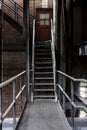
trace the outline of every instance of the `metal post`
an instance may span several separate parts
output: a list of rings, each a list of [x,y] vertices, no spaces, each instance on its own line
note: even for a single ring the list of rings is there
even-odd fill
[[[2,72],[2,17],[0,17],[0,72]],[[0,81],[1,83],[1,79],[2,73],[0,73]]]
[[[2,130],[2,88],[0,88],[0,130]]]
[[[0,19],[0,44],[1,42],[0,47],[0,71],[1,69],[0,77],[0,83],[3,79],[3,72],[2,68],[3,69],[2,65],[3,61],[2,63],[2,58],[3,44],[2,34],[3,30],[3,2],[5,1],[2,0],[2,6],[1,4],[2,13]],[[2,119],[2,88],[0,88],[0,130],[2,130],[2,122],[3,124]]]
[[[21,92],[20,99],[20,113],[22,110],[22,94]],[[20,92],[22,89],[22,78],[20,76]]]
[[[13,125],[13,129],[15,130],[16,124],[16,81],[13,81],[13,99],[15,102],[13,108],[13,120],[14,124]]]
[[[65,81],[65,77],[63,75],[63,84],[62,82],[63,86],[63,90],[65,93],[65,86],[66,82]],[[63,93],[63,109],[65,113],[65,95]]]
[[[75,107],[71,106],[71,119],[72,127],[74,127],[74,108]],[[72,103],[74,100],[74,90],[73,85],[73,81],[71,79],[71,97]]]
[[[57,13],[58,5],[58,0],[53,0],[53,29],[54,41],[55,46],[57,43],[57,34],[58,36],[57,31],[57,15],[58,17]]]
[[[27,54],[26,60],[27,58],[27,98],[29,102],[29,100],[30,86],[29,84],[30,80],[30,75],[29,71],[30,67],[29,62],[30,61],[29,58],[29,0],[23,0],[24,4],[23,2],[24,8],[23,6],[24,16],[24,41],[26,45],[26,54],[27,52],[26,56]]]
[[[62,80],[61,82],[62,78],[60,74],[58,74],[58,81],[61,86],[62,86]],[[60,103],[62,102],[62,100],[60,88],[58,92],[59,92],[59,96],[58,94]]]

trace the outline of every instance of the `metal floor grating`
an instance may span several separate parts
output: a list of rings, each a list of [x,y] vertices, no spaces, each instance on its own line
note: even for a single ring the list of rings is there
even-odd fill
[[[34,102],[29,104],[28,104],[23,117],[20,123],[18,130],[25,130],[23,129],[30,130],[71,130],[71,128],[68,123],[61,108],[59,103],[54,102],[53,100],[47,99],[43,99],[41,100],[34,100]]]

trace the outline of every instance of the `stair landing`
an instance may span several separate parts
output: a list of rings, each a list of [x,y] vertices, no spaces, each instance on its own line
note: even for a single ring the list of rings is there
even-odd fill
[[[37,99],[39,100],[34,100],[34,102],[27,105],[27,107],[24,113],[24,115],[20,123],[18,130],[71,130],[71,128],[68,123],[62,109],[61,108],[59,103],[54,102],[54,100],[50,99],[46,100],[48,99]]]

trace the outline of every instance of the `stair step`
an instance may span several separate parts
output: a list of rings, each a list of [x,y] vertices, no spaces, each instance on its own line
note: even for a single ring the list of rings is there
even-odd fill
[[[49,80],[54,78],[53,77],[37,77],[34,79],[45,79],[46,80],[47,79],[48,80],[49,78]]]
[[[36,83],[33,85],[37,86],[38,85],[40,86],[47,85],[45,86],[54,85],[54,83]]]
[[[38,41],[35,43],[41,43],[39,44],[43,43],[47,43],[46,44],[51,42],[51,40],[48,40],[44,41]]]
[[[53,72],[35,72],[35,74],[53,74]]]
[[[38,57],[37,59],[37,57],[34,59],[45,60],[52,60],[52,58],[44,57],[40,58],[42,57]]]
[[[39,52],[37,51],[41,52],[45,51],[43,52],[47,51],[45,52],[51,52],[51,49],[49,48],[38,48],[40,49],[36,48],[35,51],[35,52]]]
[[[35,98],[33,99],[39,98],[40,99],[44,99],[42,98],[47,99],[54,99],[55,97],[56,96],[48,95],[50,96],[44,95],[38,95],[33,97]]]
[[[36,46],[51,46],[51,43],[36,43]]]
[[[47,92],[51,91],[54,91],[54,89],[35,89],[33,90],[37,92],[38,91],[46,91],[44,92],[49,91]]]
[[[43,67],[35,67],[35,69],[52,69],[52,67],[48,67],[47,66]]]
[[[52,62],[35,62],[35,64],[52,64]]]
[[[43,55],[51,55],[51,53],[35,53],[35,55],[40,55],[38,56]]]

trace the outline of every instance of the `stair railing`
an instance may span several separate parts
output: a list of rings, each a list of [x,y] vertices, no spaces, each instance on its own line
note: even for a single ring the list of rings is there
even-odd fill
[[[16,4],[14,4],[14,8],[13,9],[13,4],[11,2],[8,4],[5,2],[2,3],[2,1],[0,1],[1,5],[3,5],[3,12],[6,8],[6,11],[4,11],[16,21],[19,23],[19,21],[22,25],[23,23],[23,10],[22,12],[21,8],[18,8],[20,7]],[[20,14],[19,11],[18,10],[20,10]],[[11,5],[12,5],[12,6],[11,7]]]
[[[12,4],[15,11],[15,17],[16,21],[18,21],[18,17],[17,12],[19,15],[19,12],[22,13],[22,19],[23,17],[23,7],[18,4],[18,3],[13,0],[9,0],[10,3]]]
[[[23,26],[23,6],[22,5],[24,4],[21,5],[16,2],[13,0],[7,0],[3,2],[1,0],[0,3],[2,7],[3,5],[3,11],[8,15],[19,24]],[[29,21],[31,33],[33,29],[32,30],[33,23],[33,19],[36,19],[33,15],[29,13]]]
[[[13,121],[11,125],[13,124],[13,130],[15,130],[22,115],[24,109],[27,102],[27,92],[26,77],[26,71],[24,71],[19,74],[1,83],[0,84],[0,130],[3,130],[3,123],[5,119],[9,113],[10,111],[11,113],[13,108],[13,112],[12,121]],[[13,93],[9,93],[8,96],[8,98],[4,93],[5,93],[6,89],[8,92],[9,88],[9,86],[12,91],[9,92],[12,92],[13,90]],[[7,101],[5,105],[5,97],[9,99],[9,104],[7,104]],[[17,116],[17,111],[19,114],[19,119]],[[19,108],[18,112],[17,110],[17,104]],[[4,94],[4,96],[2,95]],[[5,88],[5,91],[4,90]]]
[[[79,95],[77,94],[79,93],[75,93],[76,89],[75,91],[75,87],[77,88],[81,82],[84,83],[86,83],[87,85],[87,81],[86,79],[76,78],[73,77],[59,70],[57,70],[58,76],[58,81],[57,85],[58,91],[58,97],[60,98],[58,98],[61,104],[62,107],[63,105],[63,109],[65,113],[66,108],[65,106],[66,102],[70,101],[69,102],[71,105],[71,124],[74,129],[74,120],[75,122],[74,117],[76,109],[80,110],[80,109],[85,111],[87,114],[87,102],[85,98]],[[69,84],[68,87],[69,93],[65,91],[65,85],[67,85],[63,83],[65,83],[64,81],[66,77],[67,79]],[[80,103],[79,101],[80,104],[76,103],[75,100],[75,96],[79,99]],[[73,83],[77,83],[78,84],[77,86]],[[62,97],[64,96],[67,100],[66,100]],[[61,90],[61,94],[60,96],[60,92]],[[87,86],[84,87],[87,88]]]
[[[12,4],[16,6],[16,8],[21,9],[19,10],[23,11],[23,7],[13,0],[9,0]],[[29,13],[29,15],[30,17],[35,18],[33,15]]]
[[[55,99],[57,102],[57,97],[56,84],[56,64],[55,53],[55,49],[54,40],[53,27],[53,22],[51,18],[51,45],[52,57],[53,71],[54,83],[55,95]]]
[[[34,84],[34,80],[35,66],[35,19],[33,19],[33,31],[32,44],[32,82],[31,95],[31,100],[33,103],[33,92]]]

